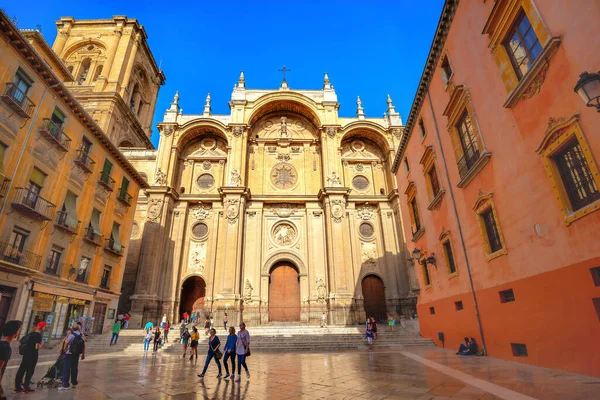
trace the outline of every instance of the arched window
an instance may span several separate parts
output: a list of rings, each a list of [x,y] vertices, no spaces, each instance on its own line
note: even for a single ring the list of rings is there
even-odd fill
[[[139,103],[141,99],[141,94],[140,90],[139,85],[137,82],[134,86],[130,99],[130,104],[129,104],[132,111],[132,112],[136,113],[136,105],[139,105]]]
[[[96,69],[93,80],[95,82],[97,81],[99,77],[102,72],[103,68],[103,65],[100,65],[96,67]]]
[[[81,64],[78,75],[78,82],[80,85],[84,83],[86,81],[89,71],[91,63],[91,59],[89,58],[85,58]]]

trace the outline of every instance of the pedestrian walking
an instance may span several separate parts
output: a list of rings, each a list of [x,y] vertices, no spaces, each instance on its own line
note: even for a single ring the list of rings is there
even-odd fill
[[[147,352],[149,349],[150,343],[152,340],[154,334],[152,330],[150,329],[146,331],[146,335],[144,341],[144,352]]]
[[[164,343],[168,343],[168,336],[170,329],[170,324],[168,320],[167,320],[165,324],[163,329],[164,331]]]
[[[368,318],[366,328],[366,336],[368,344],[369,350],[372,350],[373,336],[372,324],[370,320]]]
[[[205,331],[205,335],[207,336],[209,335],[209,331],[211,327],[211,320],[207,317],[205,318],[204,327]]]
[[[75,324],[72,328],[72,332],[64,342],[65,357],[63,361],[62,380],[62,386],[60,386],[58,390],[68,390],[71,388],[76,388],[78,384],[78,369],[79,357],[81,354],[81,360],[85,360],[85,343],[83,335],[80,331],[79,325]]]
[[[180,327],[180,336],[179,334],[180,339],[180,343],[181,343],[181,339],[185,330],[186,330],[186,325],[184,321],[182,319]]]
[[[183,322],[187,324],[188,322],[189,314],[187,312],[187,311],[183,313]]]
[[[167,319],[166,314],[164,314],[161,321],[160,326],[161,329],[164,329],[165,323],[166,325]]]
[[[187,356],[186,355],[188,344],[191,336],[187,328],[185,328],[183,333],[181,335],[181,342],[183,345],[183,351],[184,349],[183,357]]]
[[[203,379],[207,370],[211,360],[214,358],[216,364],[217,364],[219,372],[217,378],[222,378],[222,372],[221,365],[219,360],[223,355],[219,348],[221,343],[218,337],[214,328],[211,328],[209,334],[210,334],[208,342],[208,351],[205,364],[202,373],[197,376]]]
[[[42,334],[47,324],[44,322],[39,322],[36,326],[34,330],[20,340],[19,352],[23,357],[15,378],[15,392],[32,392],[35,390],[30,387],[32,379],[38,359],[38,354],[39,348],[46,344],[43,341]],[[25,380],[23,383],[23,378],[25,375]]]
[[[110,343],[110,346],[114,345],[112,344],[117,344],[119,333],[122,327],[121,323],[117,320],[114,324],[113,327],[113,331]]]
[[[129,313],[126,313],[125,316],[125,324],[124,328],[127,329],[128,329],[128,326],[130,318],[131,317]]]
[[[21,329],[22,321],[12,320],[5,323],[2,330],[0,341],[0,400],[6,400],[7,398],[1,383],[8,363],[12,355],[11,343],[18,336]]]
[[[191,318],[191,323],[194,324],[195,322],[196,317],[195,313],[191,313],[190,320]]]
[[[146,332],[151,331],[153,330],[154,326],[153,322],[149,321],[148,321],[145,326],[145,328],[144,328]]]
[[[240,331],[238,332],[236,344],[236,352],[238,360],[238,376],[235,382],[240,382],[241,378],[241,371],[242,365],[245,370],[248,379],[250,378],[250,374],[248,368],[246,364],[246,358],[250,356],[250,337],[249,333],[246,329],[246,326],[244,322],[240,322]]]
[[[223,323],[224,325],[224,329],[226,333],[227,331],[228,317],[228,313],[224,313]]]
[[[158,349],[160,342],[161,331],[159,327],[157,326],[154,332],[153,343],[154,341],[153,353],[156,353]]]
[[[394,328],[396,324],[395,317],[390,313],[388,317],[388,322],[390,329],[391,332],[394,332]]]
[[[326,326],[327,322],[327,317],[325,312],[322,313],[321,322],[321,326],[322,328]]]
[[[190,348],[191,346],[191,351],[190,360],[192,360],[195,353],[196,358],[196,360],[198,356],[197,349],[200,336],[198,332],[198,330],[195,326],[191,329],[193,329],[193,331],[190,337],[191,341]]]
[[[224,378],[227,379],[229,376],[233,381],[235,374],[235,369],[236,347],[236,343],[238,338],[235,332],[235,327],[230,327],[226,342],[224,349],[224,356],[223,363],[225,367],[226,374]],[[229,372],[227,360],[231,360],[231,375]]]
[[[377,322],[374,317],[371,317],[371,322],[373,334],[373,339],[376,340],[378,336],[377,333]]]

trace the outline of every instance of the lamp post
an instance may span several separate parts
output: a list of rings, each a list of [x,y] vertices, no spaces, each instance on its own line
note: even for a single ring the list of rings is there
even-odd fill
[[[575,86],[574,91],[579,94],[579,95],[588,107],[595,107],[598,113],[600,110],[600,73],[593,73],[583,72],[580,76]]]

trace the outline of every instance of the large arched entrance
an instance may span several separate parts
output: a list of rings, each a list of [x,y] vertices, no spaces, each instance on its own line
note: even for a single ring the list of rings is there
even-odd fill
[[[201,311],[204,309],[204,300],[206,292],[206,283],[201,277],[193,276],[185,280],[182,286],[179,311],[179,318],[182,318],[183,312],[188,312],[188,314],[192,312]]]
[[[364,307],[367,317],[374,317],[378,320],[386,320],[386,302],[383,282],[377,275],[367,275],[362,282],[362,290],[364,302]]]
[[[274,322],[293,322],[300,321],[300,289],[299,274],[296,268],[290,262],[282,262],[275,265],[272,269],[269,276],[269,321]]]

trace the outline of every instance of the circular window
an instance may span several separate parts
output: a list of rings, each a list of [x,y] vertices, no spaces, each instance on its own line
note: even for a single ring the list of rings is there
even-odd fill
[[[210,174],[203,174],[198,177],[197,182],[200,188],[204,189],[208,189],[211,188],[214,184],[214,177]]]
[[[364,237],[369,238],[373,236],[374,234],[374,229],[372,225],[368,223],[362,223],[359,227],[359,233]]]
[[[199,223],[195,225],[194,225],[192,229],[192,235],[197,238],[203,238],[208,235],[208,226],[204,223]]]
[[[363,190],[367,189],[369,185],[369,181],[366,177],[361,175],[358,175],[353,178],[352,183],[354,187],[358,190]]]
[[[296,170],[292,165],[285,163],[278,163],[272,168],[271,175],[271,181],[277,188],[282,189],[288,189],[293,187],[297,183],[298,179],[298,174]]]

